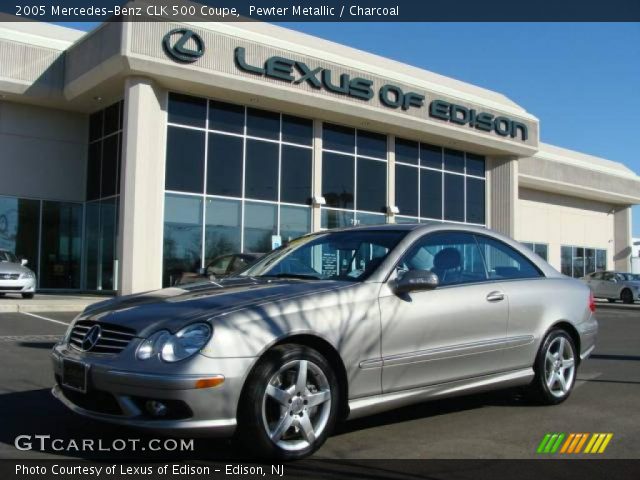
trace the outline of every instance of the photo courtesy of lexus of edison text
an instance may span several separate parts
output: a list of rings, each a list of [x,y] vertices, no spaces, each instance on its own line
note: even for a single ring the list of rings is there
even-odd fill
[[[640,108],[640,7],[626,0],[591,7],[572,0],[552,8],[547,0],[527,11],[500,0],[482,9],[466,0],[454,4],[366,1],[358,3],[153,0],[79,2],[60,0],[0,6],[0,475],[10,478],[47,477],[87,478],[205,476],[337,478],[417,475],[427,479],[445,471],[463,478],[505,478],[550,467],[556,476],[590,478],[601,470],[617,480],[639,470],[640,434],[637,409],[640,348],[640,149],[636,113]]]

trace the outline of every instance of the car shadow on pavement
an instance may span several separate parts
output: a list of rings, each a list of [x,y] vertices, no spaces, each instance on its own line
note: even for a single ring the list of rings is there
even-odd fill
[[[640,356],[632,355],[605,354],[593,354],[589,357],[592,359],[611,360],[636,361],[640,361]]]
[[[48,350],[50,351],[55,346],[55,342],[39,342],[37,341],[33,342],[29,342],[25,341],[23,342],[19,342],[18,345],[22,347]]]
[[[204,461],[231,460],[252,460],[235,440],[215,439],[194,437],[192,451],[150,451],[147,447],[149,440],[174,438],[180,443],[179,437],[170,437],[84,418],[69,411],[53,397],[49,388],[0,394],[0,443],[7,445],[0,452],[0,458],[41,458],[55,456],[91,460],[200,460]],[[372,416],[339,424],[333,435],[337,435],[422,418],[442,415],[454,412],[498,405],[520,406],[529,405],[515,390],[505,391],[427,402]],[[129,446],[134,439],[137,445],[135,450],[128,447],[120,451],[113,450],[115,440],[126,441]],[[93,441],[91,449],[73,448],[71,444],[81,445],[84,440]],[[42,443],[35,435],[49,435]],[[16,442],[23,448],[30,447],[29,451],[17,449]]]

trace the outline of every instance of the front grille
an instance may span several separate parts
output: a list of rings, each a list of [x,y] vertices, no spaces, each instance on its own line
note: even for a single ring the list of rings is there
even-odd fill
[[[20,275],[21,274],[17,273],[15,274],[0,274],[0,280],[15,280],[19,279]]]
[[[75,324],[71,333],[69,341],[70,345],[77,349],[93,353],[116,354],[125,349],[130,342],[135,336],[135,331],[129,328],[106,323],[85,320],[79,321]],[[85,349],[83,345],[86,333],[95,325],[99,325],[101,329],[101,334],[95,345],[90,348]]]
[[[0,290],[3,291],[18,291],[22,290],[23,287],[21,286],[0,286]]]

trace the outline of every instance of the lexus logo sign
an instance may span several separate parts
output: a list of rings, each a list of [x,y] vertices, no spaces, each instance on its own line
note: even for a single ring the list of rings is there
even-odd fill
[[[191,30],[184,28],[179,28],[170,31],[163,37],[163,47],[166,54],[175,60],[182,63],[192,63],[204,55],[205,47],[204,42],[200,36]]]

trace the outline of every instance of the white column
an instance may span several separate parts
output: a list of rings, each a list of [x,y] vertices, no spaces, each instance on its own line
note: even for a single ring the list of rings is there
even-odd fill
[[[318,120],[314,120],[313,127],[314,134],[313,153],[313,157],[312,192],[312,196],[315,198],[322,196],[322,121]],[[321,227],[321,207],[317,205],[312,205],[312,215],[311,230],[314,232],[319,231]]]
[[[157,87],[151,79],[140,77],[129,77],[125,81],[123,155],[121,182],[118,257],[120,263],[118,289],[119,294],[128,294],[161,288],[162,283],[163,222],[165,162],[166,148],[167,92]]]
[[[517,215],[518,195],[518,164],[517,159],[496,157],[490,157],[487,159],[488,201],[487,209],[488,211],[487,226],[492,229],[503,234],[513,237],[517,237],[515,220]]]
[[[387,200],[386,204],[387,208],[397,206],[395,198],[395,136],[389,135],[387,138]],[[387,219],[388,223],[395,223],[395,214],[387,210]]]
[[[631,206],[619,208],[614,214],[614,255],[613,260],[615,270],[626,272],[631,270],[632,238],[632,223]]]

